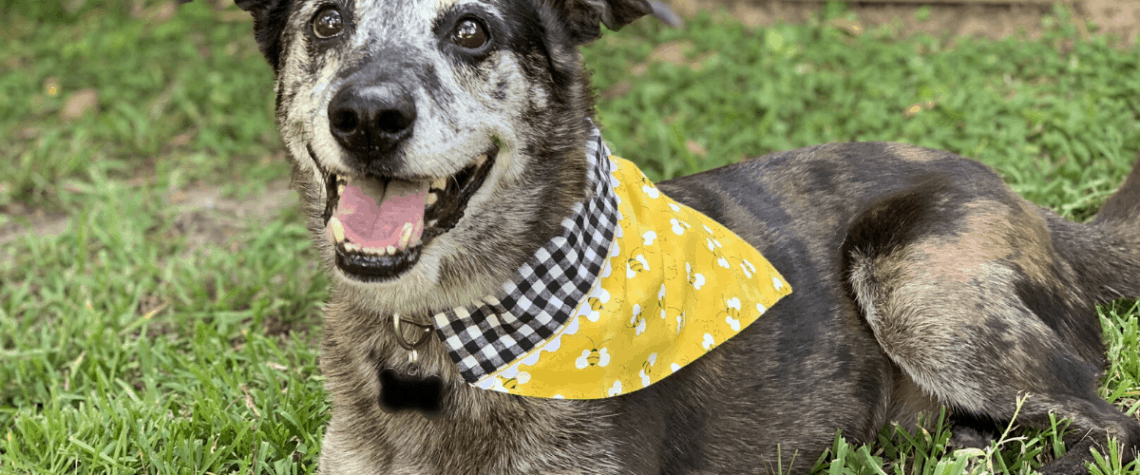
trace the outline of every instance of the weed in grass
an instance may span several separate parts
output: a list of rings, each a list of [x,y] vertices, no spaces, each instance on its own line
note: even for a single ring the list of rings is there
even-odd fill
[[[931,16],[932,10],[929,5],[924,5],[917,9],[914,14],[916,20],[923,22],[925,22],[929,20]]]

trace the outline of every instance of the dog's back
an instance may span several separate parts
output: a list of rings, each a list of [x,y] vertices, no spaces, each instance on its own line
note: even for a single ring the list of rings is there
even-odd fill
[[[774,464],[777,441],[782,443],[783,464],[796,449],[813,454],[825,449],[826,432],[838,428],[851,440],[873,441],[877,428],[889,420],[914,425],[919,414],[937,415],[939,406],[947,406],[960,424],[1011,420],[1019,397],[1030,394],[1017,418],[1020,424],[1047,428],[1051,412],[1074,419],[1073,430],[1087,438],[1066,457],[1049,466],[1054,472],[1081,471],[1091,443],[1102,447],[1110,435],[1134,451],[1140,440],[1140,425],[1098,397],[1095,389],[1105,363],[1101,329],[1093,303],[1140,295],[1140,163],[1091,223],[1075,224],[1018,197],[987,167],[947,152],[889,143],[827,144],[768,156],[660,184],[664,192],[718,219],[766,253],[797,291],[775,307],[721,360],[770,385],[751,386],[725,401],[756,401],[750,410],[763,412],[763,428],[738,421],[742,434],[761,429],[772,442],[758,462]],[[804,408],[803,394],[810,394],[820,402]],[[797,388],[796,381],[814,382]]]

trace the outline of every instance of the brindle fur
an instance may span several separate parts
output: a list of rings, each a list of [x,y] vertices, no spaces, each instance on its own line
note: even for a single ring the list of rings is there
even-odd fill
[[[830,446],[837,429],[851,442],[870,443],[884,424],[895,421],[911,426],[945,406],[964,433],[1012,418],[1018,397],[1029,395],[1017,419],[1022,426],[1045,427],[1050,413],[1073,419],[1069,453],[1045,468],[1056,473],[1082,473],[1092,446],[1104,448],[1108,436],[1119,439],[1130,459],[1140,443],[1140,424],[1096,396],[1096,385],[1106,363],[1094,303],[1140,295],[1140,169],[1136,169],[1090,224],[1071,223],[1016,196],[985,166],[950,153],[890,143],[828,144],[775,154],[659,184],[664,193],[717,219],[763,252],[796,289],[738,336],[654,386],[615,398],[586,401],[534,399],[475,389],[464,383],[438,340],[420,349],[422,370],[444,378],[444,415],[431,421],[412,411],[384,413],[377,404],[381,368],[407,369],[407,353],[396,345],[389,322],[393,312],[421,316],[489,294],[555,232],[572,204],[586,195],[582,146],[592,110],[577,47],[600,36],[599,22],[616,29],[650,11],[643,0],[237,0],[254,17],[257,42],[277,73],[278,116],[316,246],[334,280],[320,359],[333,405],[320,460],[322,474],[733,474],[788,470],[802,474]],[[325,232],[326,173],[369,171],[330,138],[325,110],[330,96],[350,74],[373,67],[414,94],[419,113],[413,139],[379,163],[383,173],[404,176],[448,176],[472,159],[468,151],[499,139],[503,152],[457,226],[430,244],[416,267],[388,283],[362,284],[337,271]],[[484,59],[464,60],[448,52],[431,32],[466,7],[495,16],[495,51]],[[319,43],[305,30],[316,7],[340,4],[351,16],[344,39]]]

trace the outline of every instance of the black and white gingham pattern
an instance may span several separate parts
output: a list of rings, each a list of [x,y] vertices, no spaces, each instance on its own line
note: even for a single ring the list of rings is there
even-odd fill
[[[597,128],[592,128],[586,148],[590,171],[588,180],[594,194],[573,208],[573,214],[562,222],[564,232],[547,242],[528,262],[521,266],[515,280],[506,284],[498,295],[484,299],[481,305],[453,309],[434,315],[433,319],[438,335],[466,381],[474,383],[518,359],[556,332],[567,322],[602,270],[618,219],[617,202],[610,180],[610,153]]]

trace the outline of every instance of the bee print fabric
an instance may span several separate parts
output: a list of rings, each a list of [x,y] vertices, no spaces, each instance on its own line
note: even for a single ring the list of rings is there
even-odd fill
[[[665,196],[629,161],[611,156],[612,187],[617,197],[619,218],[604,266],[593,285],[565,325],[521,357],[475,382],[476,387],[526,396],[573,399],[594,399],[618,396],[644,388],[668,376],[734,336],[761,317],[767,309],[793,289],[755,248],[710,218]]]

